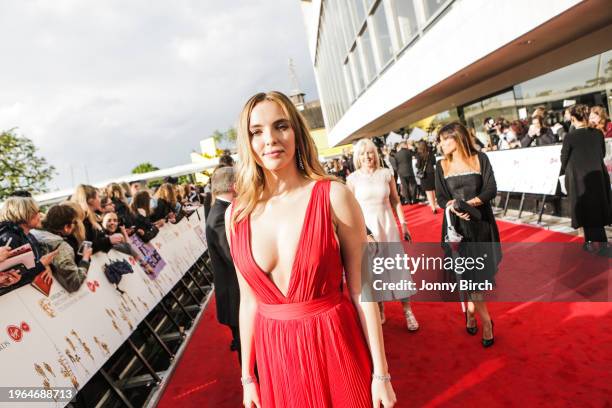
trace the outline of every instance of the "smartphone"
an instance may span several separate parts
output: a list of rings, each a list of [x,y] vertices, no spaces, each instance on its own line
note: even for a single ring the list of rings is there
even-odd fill
[[[80,246],[78,250],[77,254],[82,256],[85,249],[91,248],[92,246],[92,242],[90,241],[83,241]]]

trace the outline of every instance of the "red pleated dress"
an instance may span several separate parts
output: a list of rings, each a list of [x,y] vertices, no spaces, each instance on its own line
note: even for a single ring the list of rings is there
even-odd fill
[[[258,303],[254,329],[255,352],[260,384],[262,408],[336,408],[371,407],[371,360],[354,305],[342,291],[343,268],[338,244],[334,236],[329,196],[330,180],[316,181],[312,191],[291,273],[287,295],[283,294],[254,260],[251,249],[250,216],[238,223],[231,235],[232,257],[240,272],[255,293]]]

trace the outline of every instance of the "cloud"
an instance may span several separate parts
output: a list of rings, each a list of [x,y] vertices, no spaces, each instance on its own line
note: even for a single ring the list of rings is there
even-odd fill
[[[18,128],[21,133],[33,139],[43,155],[60,171],[52,186],[63,188],[85,180],[85,165],[90,182],[126,174],[140,162],[149,161],[162,168],[188,162],[190,150],[198,148],[199,141],[217,129],[223,130],[233,125],[242,106],[248,97],[257,91],[275,89],[287,92],[291,89],[287,59],[294,58],[300,82],[309,99],[318,98],[298,1],[225,1],[201,0],[170,2],[137,0],[128,2],[123,1],[43,0],[27,2],[12,0],[0,3],[0,23],[5,33],[11,33],[0,44],[0,55],[5,56],[0,77],[0,129]]]

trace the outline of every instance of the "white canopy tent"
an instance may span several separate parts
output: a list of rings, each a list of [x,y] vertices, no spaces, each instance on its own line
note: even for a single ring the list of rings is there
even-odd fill
[[[92,185],[99,188],[103,187],[111,183],[117,183],[137,181],[146,181],[156,179],[161,179],[165,177],[172,176],[176,177],[200,172],[218,166],[218,157],[202,163],[190,163],[140,174],[131,174],[116,178],[94,183]],[[63,201],[72,195],[75,188],[72,188],[45,193],[33,197],[39,205],[51,205]]]

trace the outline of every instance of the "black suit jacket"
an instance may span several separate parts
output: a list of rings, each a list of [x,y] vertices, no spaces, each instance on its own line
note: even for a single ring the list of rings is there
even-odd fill
[[[414,172],[412,164],[413,156],[413,152],[405,148],[402,148],[396,153],[395,158],[397,165],[397,172],[400,177],[414,177]]]
[[[205,231],[214,277],[217,317],[219,323],[231,326],[238,327],[239,295],[239,288],[234,265],[226,235],[225,228],[225,212],[231,203],[217,199],[211,208],[206,220],[206,227]]]

